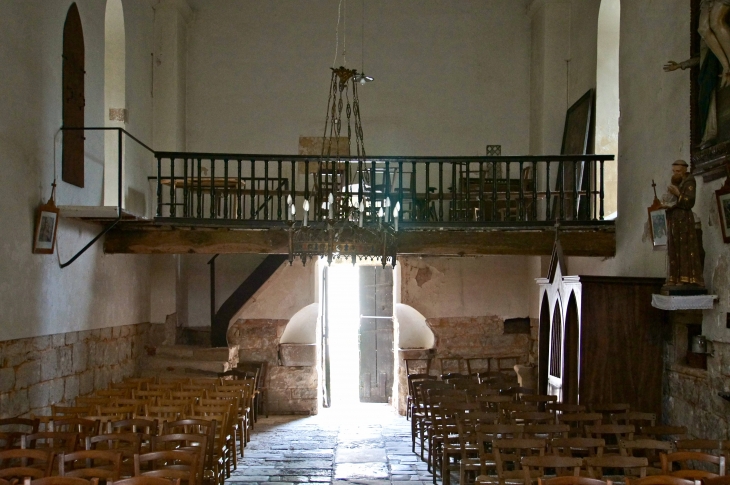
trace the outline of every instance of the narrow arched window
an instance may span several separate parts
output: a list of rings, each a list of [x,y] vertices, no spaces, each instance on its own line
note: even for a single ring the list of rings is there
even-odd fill
[[[610,219],[617,215],[618,153],[619,119],[620,115],[619,102],[619,55],[620,33],[620,0],[601,0],[598,23],[597,46],[596,131],[595,152],[599,154],[616,154],[616,161],[606,163],[604,170],[605,200],[605,212]]]
[[[68,10],[63,33],[63,91],[62,114],[64,128],[72,128],[84,127],[84,109],[85,105],[84,88],[84,72],[85,52],[82,26],[77,6],[74,2]],[[64,130],[63,135],[62,162],[62,181],[84,188],[84,130]]]

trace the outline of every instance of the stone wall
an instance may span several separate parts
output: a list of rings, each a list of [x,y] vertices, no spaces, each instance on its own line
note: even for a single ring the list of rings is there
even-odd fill
[[[0,343],[0,418],[50,414],[50,404],[72,404],[77,396],[90,393],[96,389],[106,388],[110,382],[119,382],[125,377],[134,375],[138,368],[138,361],[151,334],[159,330],[150,324],[137,324],[4,341]]]
[[[228,343],[239,345],[239,362],[267,362],[266,389],[266,406],[270,414],[318,414],[318,387],[319,375],[317,366],[281,366],[279,356],[279,342],[288,321],[283,319],[239,319],[228,329]]]
[[[663,421],[667,424],[686,426],[690,435],[697,438],[717,439],[724,440],[730,438],[730,403],[721,398],[717,393],[730,391],[730,344],[713,340],[709,347],[713,354],[707,356],[707,369],[701,369],[688,366],[687,361],[688,338],[687,325],[705,325],[703,321],[716,310],[702,312],[671,312],[670,319],[671,329],[667,332],[665,350],[665,367],[663,395]]]
[[[472,372],[480,370],[500,370],[510,373],[514,365],[532,363],[536,362],[537,319],[531,319],[530,333],[506,333],[503,318],[493,316],[427,318],[427,323],[435,335],[435,345],[433,349],[400,349],[399,354],[398,377],[398,412],[405,415],[406,397],[408,391],[404,359],[432,359],[431,374],[440,374],[444,372],[467,372],[465,361],[445,361],[442,368],[442,359],[464,359],[488,357],[488,359],[473,362],[480,367],[472,367]]]

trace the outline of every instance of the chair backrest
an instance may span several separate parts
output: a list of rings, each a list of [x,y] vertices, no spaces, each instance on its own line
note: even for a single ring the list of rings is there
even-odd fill
[[[76,477],[72,477],[52,476],[37,479],[30,481],[30,485],[98,485],[98,478],[87,479]]]
[[[578,458],[548,455],[542,456],[526,456],[521,458],[521,463],[524,474],[525,485],[531,484],[535,478],[544,476],[544,469],[547,468],[555,469],[557,475],[567,475],[571,472],[573,476],[579,476],[583,462],[582,458]]]
[[[133,419],[138,411],[137,409],[138,405],[113,405],[111,406],[97,406],[97,414],[100,416],[109,416],[116,417],[119,419]]]
[[[712,477],[702,478],[702,485],[730,485],[730,475],[723,475],[725,476]]]
[[[65,406],[51,405],[51,412],[52,417],[78,417],[82,418],[88,415],[92,414],[92,407],[88,406]]]
[[[683,426],[642,426],[637,434],[643,438],[670,440],[679,440],[687,438],[687,428]]]
[[[677,477],[664,475],[654,475],[643,478],[637,479],[626,479],[626,485],[700,485],[701,481],[688,480]]]
[[[555,438],[550,443],[550,447],[555,455],[572,457],[575,451],[583,455],[594,456],[602,456],[605,445],[605,439],[593,438],[574,437],[572,438]]]
[[[119,479],[122,455],[120,452],[113,451],[91,450],[83,450],[70,453],[60,453],[58,457],[59,469],[59,476],[65,476],[85,478],[95,478],[107,480],[115,480]]]
[[[71,417],[54,417],[50,422],[50,431],[59,432],[67,432],[78,433],[85,436],[98,434],[101,426],[99,420],[92,420],[83,418]]]
[[[0,420],[0,431],[21,434],[30,434],[38,432],[40,422],[39,419],[19,418],[5,418]]]
[[[128,419],[111,422],[111,428],[112,432],[117,433],[129,432],[138,433],[142,433],[150,435],[156,435],[158,432],[158,419],[133,418],[135,419]]]
[[[567,437],[570,430],[569,426],[565,424],[554,424],[526,424],[524,428],[524,438],[538,438],[552,440],[556,438]]]
[[[586,406],[582,405],[573,404],[567,403],[554,402],[550,402],[545,405],[547,411],[563,413],[586,413]]]
[[[196,471],[198,467],[199,454],[190,452],[174,450],[172,451],[159,451],[135,455],[134,462],[135,476],[149,476],[166,478],[171,479],[179,479],[187,481],[189,485],[197,485],[196,478]],[[147,466],[151,469],[146,470]]]
[[[493,440],[492,447],[494,454],[497,472],[500,481],[504,480],[506,471],[511,470],[519,470],[521,461],[524,457],[537,455],[538,456],[544,456],[546,449],[546,441],[538,439],[525,439],[518,438],[514,439],[497,439]]]
[[[21,441],[21,447],[27,449],[40,449],[42,448],[49,449],[57,453],[63,452],[68,453],[75,451],[77,445],[78,437],[78,433],[60,432],[40,432],[22,436]]]
[[[677,451],[701,451],[719,455],[724,446],[723,441],[719,440],[697,439],[682,439],[674,442],[674,445]]]
[[[196,473],[196,480],[199,484],[203,478],[203,474],[206,458],[209,454],[210,450],[208,440],[210,435],[204,434],[178,433],[173,434],[168,434],[152,437],[152,452],[162,451],[181,450],[196,453],[198,454]],[[211,460],[209,464],[213,465]]]
[[[635,412],[631,412],[612,414],[611,419],[612,423],[617,424],[628,424],[636,426],[637,430],[641,426],[654,426],[656,422],[656,413]]]
[[[615,441],[612,443],[618,444],[619,439],[633,440],[634,436],[635,428],[633,425],[617,425],[586,425],[586,437],[594,437],[599,438],[614,437]]]
[[[603,468],[623,468],[626,476],[626,469],[637,471],[640,478],[646,477],[646,469],[648,465],[648,459],[644,457],[631,457],[615,455],[605,456],[588,457],[584,459],[585,466],[587,467],[590,478],[596,478],[600,479],[603,475]]]
[[[180,485],[180,479],[170,479],[157,477],[141,476],[136,476],[138,477],[133,477],[115,481],[113,482],[107,482],[107,485]]]
[[[27,476],[34,478],[40,478],[50,476],[55,454],[50,450],[18,449],[4,450],[0,452],[0,477],[5,478],[17,478],[22,479]]]
[[[204,435],[207,437],[207,451],[204,458],[205,462],[203,464],[206,469],[213,469],[213,457],[215,452],[216,442],[216,433],[223,417],[218,419],[198,418],[191,418],[163,423],[163,435],[180,434],[178,433]]]
[[[159,406],[145,405],[145,416],[148,418],[158,418],[173,419],[175,420],[183,418],[186,413],[186,406]]]
[[[606,481],[580,476],[564,476],[562,477],[557,477],[548,479],[538,478],[538,485],[611,485],[612,483],[610,480]]]
[[[564,413],[558,416],[558,422],[568,424],[571,428],[570,435],[584,436],[585,432],[585,425],[596,425],[600,424],[603,418],[603,415],[599,413]]]
[[[119,452],[126,459],[131,459],[134,454],[141,453],[142,435],[138,433],[110,433],[86,438],[86,450],[103,450]]]
[[[513,422],[529,424],[545,424],[554,423],[555,416],[550,412],[528,411],[516,411],[511,414],[511,419]]]
[[[662,474],[695,480],[705,478],[711,478],[725,475],[725,457],[701,452],[691,451],[680,451],[673,453],[661,453],[660,457],[662,466]],[[717,465],[717,473],[711,472],[705,470],[689,468],[688,462],[698,462],[707,465]],[[674,470],[674,463],[679,465],[679,470]]]
[[[641,456],[653,457],[656,452],[663,452],[667,453],[672,451],[672,443],[665,441],[646,439],[625,440],[621,439],[619,442],[619,449],[621,454],[625,456],[636,456],[637,451],[642,454]]]

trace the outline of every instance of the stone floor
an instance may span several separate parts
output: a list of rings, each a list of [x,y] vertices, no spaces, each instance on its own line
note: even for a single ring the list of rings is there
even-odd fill
[[[298,483],[325,483],[369,485],[427,485],[431,483],[431,474],[427,472],[425,463],[420,461],[411,451],[410,424],[405,418],[396,414],[390,406],[383,404],[358,404],[342,410],[332,409],[321,410],[319,415],[310,417],[274,416],[259,419],[251,441],[245,450],[245,458],[239,461],[239,467],[225,483],[229,485],[275,482],[279,485],[286,485]]]

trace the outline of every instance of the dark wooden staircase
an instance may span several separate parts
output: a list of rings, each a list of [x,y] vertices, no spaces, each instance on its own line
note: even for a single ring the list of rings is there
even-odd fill
[[[272,254],[267,256],[259,265],[243,282],[220,307],[213,318],[211,328],[211,347],[224,347],[228,346],[227,339],[227,332],[230,321],[234,316],[288,258],[286,254]]]

